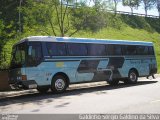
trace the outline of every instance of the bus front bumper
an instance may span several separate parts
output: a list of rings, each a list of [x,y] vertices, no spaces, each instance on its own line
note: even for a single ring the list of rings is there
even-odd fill
[[[37,83],[33,80],[28,80],[24,81],[19,81],[13,84],[10,84],[10,87],[13,89],[33,89],[37,88]]]

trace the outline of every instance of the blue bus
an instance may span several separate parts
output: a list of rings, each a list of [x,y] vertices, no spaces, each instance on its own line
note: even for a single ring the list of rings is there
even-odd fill
[[[147,42],[116,40],[93,39],[81,38],[60,37],[44,36],[32,36],[23,39],[17,43],[13,47],[9,82],[13,89],[14,88],[31,89],[36,88],[40,92],[46,92],[50,89],[54,92],[60,93],[65,91],[67,87],[71,84],[88,82],[107,81],[111,85],[117,85],[120,81],[124,81],[125,84],[133,84],[137,83],[138,77],[143,77],[151,75],[157,73],[157,65],[154,51],[153,42]]]

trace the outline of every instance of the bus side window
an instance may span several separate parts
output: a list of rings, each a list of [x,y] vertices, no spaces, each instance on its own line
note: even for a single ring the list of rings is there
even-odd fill
[[[125,45],[121,45],[122,56],[123,55],[127,55],[127,46]]]
[[[114,55],[122,55],[122,50],[120,45],[114,45]]]
[[[117,55],[122,55],[122,46],[120,45],[108,44],[110,45],[106,45],[107,53],[107,55],[114,55],[112,56]]]
[[[53,42],[55,43],[51,42],[48,42],[50,43],[46,43],[47,51],[48,49],[48,54],[51,56],[66,56],[66,48],[65,43],[59,43]]]
[[[105,45],[99,44],[88,44],[88,52],[89,56],[105,56],[106,54],[106,50]]]
[[[140,55],[147,55],[148,53],[148,47],[144,46],[138,46],[137,49],[137,54]]]
[[[145,46],[144,51],[144,55],[148,55],[148,48],[149,47]]]
[[[132,45],[127,45],[126,48],[126,54],[129,55],[136,55],[137,54],[136,50],[136,46]]]
[[[149,46],[148,49],[149,56],[150,55],[154,55],[154,51],[153,46]]]
[[[110,45],[106,45],[107,56],[108,55],[114,55],[114,46],[109,44]]]
[[[68,52],[70,56],[86,56],[87,54],[87,48],[85,44],[75,43],[69,43],[67,44],[68,48]]]

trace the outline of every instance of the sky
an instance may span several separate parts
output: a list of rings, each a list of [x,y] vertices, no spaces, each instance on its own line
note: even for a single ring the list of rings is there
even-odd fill
[[[117,10],[120,11],[131,12],[131,9],[128,7],[122,5],[122,3],[119,3],[117,7]],[[148,15],[153,15],[158,16],[158,12],[156,8],[156,5],[153,9],[149,10],[148,11]],[[133,12],[136,13],[145,14],[145,12],[142,5],[137,9],[139,10],[134,9]]]

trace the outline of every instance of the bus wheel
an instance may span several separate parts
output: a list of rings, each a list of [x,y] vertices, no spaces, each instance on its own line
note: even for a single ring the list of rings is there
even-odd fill
[[[39,93],[46,93],[49,89],[49,87],[44,86],[46,87],[40,86],[38,86],[37,89]]]
[[[114,86],[114,85],[118,85],[119,84],[119,80],[113,79],[115,80],[107,81],[108,84]]]
[[[129,74],[128,75],[128,80],[126,82],[130,84],[134,84],[137,83],[138,77],[138,75],[136,71],[134,70],[130,70]]]
[[[62,75],[58,75],[56,76],[52,79],[51,88],[52,92],[59,93],[61,93],[65,91],[67,87],[67,82],[65,78],[65,77],[62,76]]]

